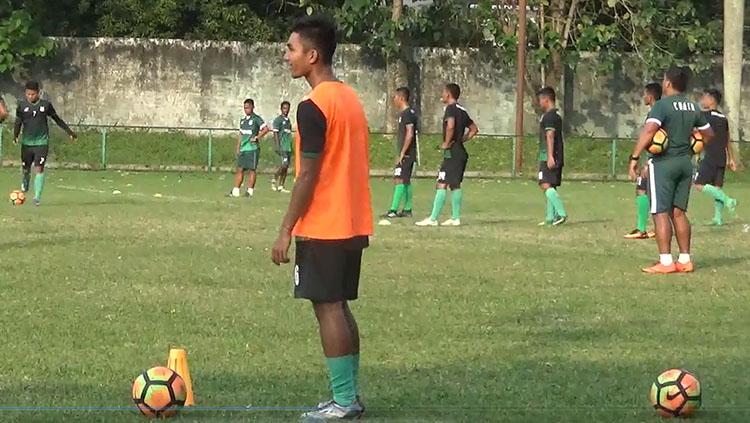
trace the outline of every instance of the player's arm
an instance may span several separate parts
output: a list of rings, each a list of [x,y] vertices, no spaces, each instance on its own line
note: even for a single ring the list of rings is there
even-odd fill
[[[257,136],[256,135],[256,140],[258,141],[264,137],[264,136],[270,132],[270,130],[267,124],[263,123],[261,123],[260,130]]]
[[[414,141],[415,135],[415,126],[414,122],[410,122],[406,124],[405,129],[404,141],[402,149],[397,160],[397,164],[401,163],[407,152],[408,152],[410,147]]]
[[[301,152],[299,173],[295,182],[287,212],[283,219],[278,237],[272,251],[272,261],[278,265],[289,262],[288,252],[291,241],[291,235],[294,227],[307,210],[311,202],[315,185],[319,176],[321,164],[321,157],[324,149],[326,128],[327,124],[325,117],[320,109],[312,101],[308,100],[300,103],[297,112],[298,128],[300,139],[300,146]]]
[[[479,131],[478,127],[477,126],[474,121],[470,119],[468,129],[463,139],[464,144],[465,143],[469,141],[476,136]]]
[[[236,155],[239,155],[242,138],[242,131],[238,132],[236,145],[235,152]]]
[[[16,112],[16,118],[14,126],[14,144],[18,144],[18,139],[20,135],[23,121],[22,119],[23,117],[23,113],[20,104],[18,105]]]
[[[63,119],[59,117],[59,116],[54,108],[51,103],[49,105],[48,116],[54,120],[58,126],[64,130],[68,134],[71,139],[76,139],[77,135],[67,124]]]
[[[272,129],[274,140],[274,145],[276,150],[280,152],[281,148],[280,141],[281,143],[280,133],[281,129],[280,124],[277,120],[274,120],[272,124]]]
[[[631,179],[635,180],[637,176],[636,171],[641,153],[649,146],[654,136],[661,126],[661,121],[653,119],[646,120],[646,122],[641,131],[629,161],[629,175]]]
[[[725,148],[726,152],[727,161],[726,165],[731,171],[736,171],[737,167],[733,151],[731,147],[731,140],[728,140]],[[729,138],[729,133],[730,135],[728,121],[725,125],[726,127],[726,133]]]
[[[446,119],[446,124],[445,137],[441,147],[442,150],[447,150],[451,148],[453,142],[453,138],[455,130],[455,117],[451,116]]]
[[[5,103],[3,99],[1,97],[0,100],[0,123],[1,123],[7,118],[8,114],[7,108]]]

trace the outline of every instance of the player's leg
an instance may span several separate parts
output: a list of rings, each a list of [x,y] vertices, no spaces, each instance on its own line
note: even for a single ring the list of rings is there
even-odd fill
[[[557,189],[561,186],[562,180],[562,175],[563,167],[558,168],[552,169],[552,175],[553,181],[551,189],[546,190],[544,194],[551,198],[554,209],[554,217],[553,225],[556,226],[565,223],[567,220],[568,215],[566,211],[562,200]]]
[[[693,267],[690,256],[691,238],[691,226],[686,213],[688,209],[689,199],[692,177],[692,167],[689,161],[685,160],[683,165],[681,178],[677,179],[673,203],[672,220],[679,250],[679,256],[676,265],[678,271],[683,272],[693,272]]]
[[[722,190],[715,185],[718,169],[707,161],[704,160],[700,163],[698,171],[695,176],[694,187],[697,191],[705,194],[713,200],[714,204],[714,218],[707,224],[712,226],[714,225],[719,226],[723,225],[722,212],[727,201],[727,197]]]
[[[546,206],[545,221],[539,224],[540,226],[549,225],[558,225],[567,221],[567,213],[556,189],[561,184],[562,168],[548,169],[546,162],[540,162],[539,179],[539,185],[546,198]]]
[[[407,157],[402,165],[402,172],[401,179],[404,184],[404,204],[403,209],[399,213],[399,217],[411,217],[413,212],[413,186],[411,182],[414,170],[415,160],[411,157]]]
[[[34,161],[34,154],[33,147],[22,146],[21,150],[22,172],[22,178],[21,189],[24,193],[28,192],[30,188],[31,168]]]
[[[331,418],[355,417],[361,415],[362,408],[357,400],[355,377],[358,359],[358,330],[353,316],[348,308],[347,301],[356,299],[357,295],[363,245],[351,246],[351,240],[333,242],[310,240],[297,242],[295,276],[295,297],[309,299],[312,303],[319,326],[319,331],[333,395],[333,401],[320,404],[315,410],[307,414],[306,417]]]
[[[438,174],[436,186],[436,192],[431,213],[430,216],[416,223],[417,226],[438,226],[438,219],[445,204],[447,194],[446,192],[450,175],[448,174],[450,166],[449,159],[444,159]]]
[[[260,150],[256,148],[256,150],[250,152],[248,177],[246,183],[246,196],[251,198],[254,194],[254,190],[256,182],[257,177],[256,170],[258,166]]]
[[[393,181],[394,189],[390,209],[382,216],[386,218],[394,218],[399,217],[398,210],[406,190],[402,175],[405,173],[401,162],[394,168],[393,175]]]
[[[348,302],[344,302],[343,305],[345,315],[352,337],[352,354],[354,357],[353,379],[355,391],[358,397],[360,395],[359,382],[360,345],[360,338],[358,325],[349,307]]]
[[[36,173],[34,177],[34,196],[33,200],[34,204],[38,206],[41,200],[41,196],[44,188],[45,176],[45,165],[47,160],[48,150],[48,146],[42,147],[34,147],[34,161],[33,161]]]
[[[642,269],[645,273],[672,273],[677,270],[671,253],[672,223],[670,215],[673,208],[676,183],[672,170],[673,166],[669,160],[661,160],[649,164],[649,180],[650,210],[654,219],[657,244],[659,255],[659,262],[652,266]]]
[[[290,192],[286,190],[285,185],[288,172],[289,165],[291,160],[291,153],[287,152],[282,152],[282,161],[279,176],[278,184],[278,188],[277,188],[279,192],[287,193]]]
[[[647,193],[648,185],[648,179],[646,167],[641,169],[641,173],[637,179],[636,186],[636,195],[635,200],[636,208],[636,228],[632,231],[625,235],[625,239],[648,239],[649,235],[647,231],[647,225],[649,217],[649,201]]]
[[[237,157],[236,164],[236,169],[235,173],[233,186],[231,191],[229,195],[231,197],[240,197],[240,190],[242,186],[244,178],[244,174],[249,168],[250,164],[248,152],[240,152]]]
[[[449,186],[451,190],[451,201],[452,213],[451,218],[442,224],[446,226],[460,226],[461,222],[461,212],[463,195],[463,191],[461,187],[467,163],[467,159],[457,160],[456,159],[454,172],[452,172],[454,176],[450,182]]]

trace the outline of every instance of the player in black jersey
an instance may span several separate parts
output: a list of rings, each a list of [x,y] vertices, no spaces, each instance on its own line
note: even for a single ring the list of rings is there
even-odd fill
[[[736,166],[729,143],[729,129],[727,117],[717,109],[722,99],[721,91],[714,89],[705,89],[700,101],[704,115],[714,131],[714,137],[712,141],[706,144],[704,154],[698,172],[695,177],[695,189],[711,197],[714,201],[714,217],[708,225],[717,226],[723,225],[722,211],[726,207],[731,215],[734,216],[737,203],[736,199],[730,197],[722,190],[724,179],[725,168],[729,167],[731,171],[736,171]]]
[[[435,198],[431,215],[423,220],[416,223],[417,226],[438,226],[438,220],[446,199],[446,191],[449,187],[452,192],[452,217],[441,224],[443,226],[460,226],[462,195],[461,185],[469,156],[464,145],[478,133],[478,128],[464,107],[456,103],[460,96],[460,87],[454,83],[449,83],[444,88],[441,100],[446,106],[443,121],[443,141],[440,147],[443,151],[443,161],[438,174]]]
[[[401,87],[396,90],[393,99],[394,107],[399,110],[398,129],[398,137],[396,141],[396,158],[393,176],[394,186],[394,193],[390,209],[383,217],[387,218],[406,217],[412,217],[413,192],[411,182],[414,166],[417,161],[417,156],[419,124],[416,112],[409,106],[410,92],[407,87]],[[404,202],[403,208],[399,213],[399,207],[403,198]]]
[[[34,204],[39,205],[44,184],[44,169],[49,151],[49,130],[47,118],[53,119],[61,128],[67,132],[71,140],[75,140],[77,136],[57,114],[53,106],[49,101],[40,99],[39,92],[39,83],[35,81],[28,81],[25,87],[25,99],[20,101],[17,108],[13,142],[17,144],[20,136],[22,147],[21,152],[23,175],[21,191],[27,192],[29,187],[32,163],[36,169],[36,175],[34,179]]]

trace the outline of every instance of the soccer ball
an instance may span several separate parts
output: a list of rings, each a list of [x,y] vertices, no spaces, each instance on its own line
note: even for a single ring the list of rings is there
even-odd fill
[[[694,129],[692,133],[690,141],[693,154],[698,154],[702,152],[704,148],[704,141],[702,133],[698,129]]]
[[[652,385],[649,396],[650,402],[659,414],[665,417],[683,417],[692,415],[701,406],[701,391],[700,384],[696,377],[691,373],[682,369],[671,369],[663,372]]]
[[[144,372],[135,379],[132,389],[132,397],[136,405],[143,415],[150,417],[159,418],[171,417],[176,414],[185,403],[187,392],[185,382],[177,373],[170,369],[165,367],[154,367]]]
[[[652,139],[651,143],[648,148],[648,151],[653,154],[660,154],[664,152],[667,148],[668,144],[668,137],[666,131],[663,129],[659,129],[654,135]]]
[[[17,191],[12,191],[9,195],[10,204],[14,206],[19,206],[23,204],[24,204],[26,198],[24,192],[15,190]]]

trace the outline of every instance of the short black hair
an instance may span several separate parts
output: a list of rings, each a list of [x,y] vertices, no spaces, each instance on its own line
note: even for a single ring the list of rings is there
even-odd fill
[[[706,88],[708,89],[704,89],[703,93],[706,95],[711,96],[716,101],[717,105],[721,104],[722,99],[723,97],[722,93],[718,89],[712,88]]]
[[[552,102],[556,102],[556,95],[555,90],[551,87],[543,87],[536,93],[537,97],[545,97],[549,98]]]
[[[337,30],[335,23],[328,17],[321,15],[313,15],[299,19],[292,27],[291,32],[296,33],[302,38],[311,43],[313,48],[317,50],[321,58],[322,63],[326,65],[331,65],[337,45],[337,38],[336,34]]]
[[[665,71],[665,79],[671,82],[672,86],[679,92],[684,92],[687,88],[689,80],[689,70],[685,67],[674,66]]]
[[[244,101],[243,105],[249,104],[254,107],[254,100],[250,98],[249,98],[245,100]]]
[[[285,100],[286,101],[282,101],[280,105],[280,108],[283,108],[286,104],[286,106],[290,106],[290,102]]]
[[[405,101],[409,102],[410,100],[410,91],[408,87],[403,86],[396,89],[396,93],[400,95],[404,98]]]
[[[25,85],[25,89],[29,90],[38,91],[40,90],[40,86],[39,82],[34,80],[29,80]]]
[[[645,88],[646,93],[647,93],[654,97],[655,100],[660,100],[662,96],[662,88],[661,84],[654,82],[653,82],[646,85]]]
[[[445,85],[445,89],[450,93],[453,98],[453,99],[458,100],[460,96],[461,92],[460,86],[455,83],[449,83]]]

